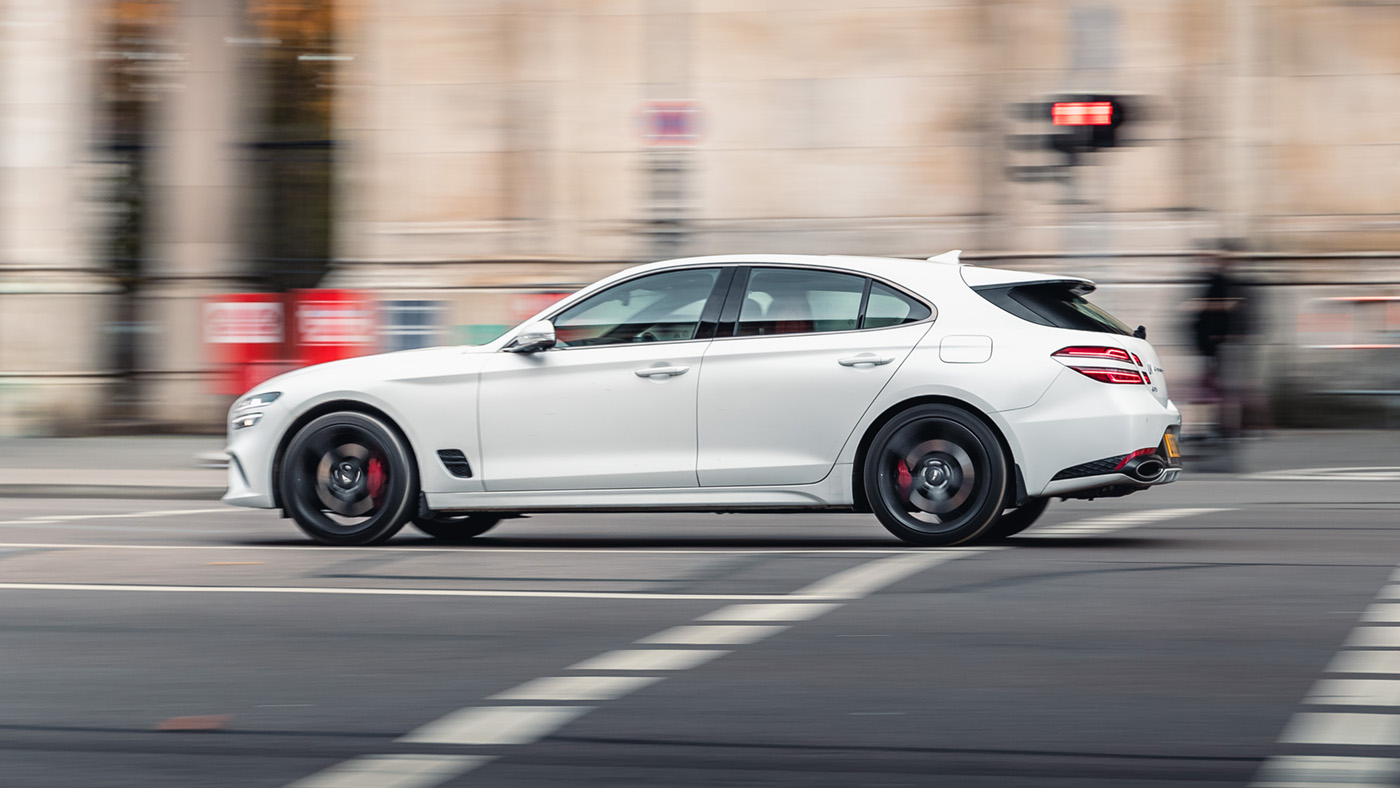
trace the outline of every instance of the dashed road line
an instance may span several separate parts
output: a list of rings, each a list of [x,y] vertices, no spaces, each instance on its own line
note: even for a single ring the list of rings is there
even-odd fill
[[[665,678],[661,676],[599,676],[578,675],[540,678],[489,697],[488,700],[576,701],[595,701],[614,700],[658,682]]]
[[[291,784],[286,788],[429,788],[466,773],[494,759],[490,756],[388,755],[371,755],[356,758]]]
[[[727,625],[705,623],[700,625],[679,626],[638,640],[638,644],[667,645],[745,645],[752,644],[777,634],[789,628],[788,626],[747,624]]]
[[[592,706],[492,706],[459,709],[398,739],[399,743],[416,744],[467,745],[518,745],[534,742],[592,710]]]
[[[1018,538],[1037,538],[1071,536],[1106,533],[1123,529],[1167,520],[1220,512],[1230,510],[1226,508],[1181,508],[1117,514],[1064,524],[1035,528],[1019,535]]]
[[[612,651],[581,661],[565,669],[572,675],[535,679],[491,697],[487,700],[590,701],[613,699],[663,680],[665,676],[588,676],[593,673],[672,673],[698,667],[732,652],[708,646],[753,644],[790,628],[790,622],[811,620],[843,606],[832,600],[855,601],[934,566],[1006,548],[980,548],[913,551],[861,564],[811,584],[768,604],[731,605],[693,619],[698,623],[674,627],[638,640],[639,648]],[[592,710],[594,706],[512,706],[499,705],[461,708],[397,740],[409,744],[488,745],[524,744],[536,741]],[[1070,525],[1056,527],[1062,534],[1101,533],[1151,522],[1225,510],[1219,509],[1175,509],[1098,518],[1077,530]],[[450,774],[437,783],[414,783],[411,788],[425,788],[453,778]],[[648,648],[652,645],[691,645],[697,648]],[[373,783],[373,788],[403,787],[387,783]],[[297,783],[293,788],[323,788],[318,785]],[[338,784],[327,784],[324,788],[347,788]],[[352,788],[372,788],[368,783]]]
[[[803,621],[815,618],[837,608],[840,604],[830,603],[777,603],[773,604],[750,604],[732,605],[696,619],[702,621]]]
[[[1257,781],[1251,784],[1256,788],[1315,788],[1319,786],[1347,786],[1351,788],[1391,788],[1400,776],[1400,761],[1388,758],[1325,756],[1284,756],[1266,762]]]
[[[1400,761],[1383,756],[1400,745],[1400,678],[1354,678],[1345,674],[1400,675],[1400,627],[1386,624],[1400,622],[1394,616],[1394,603],[1378,602],[1368,607],[1324,672],[1328,674],[1344,674],[1341,678],[1328,677],[1317,680],[1302,701],[1308,710],[1295,713],[1277,740],[1285,749],[1335,747],[1346,749],[1387,748],[1374,756],[1283,752],[1268,759],[1260,768],[1251,788],[1328,788],[1334,786],[1394,786],[1400,776]],[[1400,592],[1400,569],[1377,594],[1377,599],[1394,599]],[[1368,708],[1365,712],[1346,709]]]
[[[730,652],[719,650],[644,650],[623,650],[608,652],[572,665],[565,670],[593,671],[675,671],[695,668]]]

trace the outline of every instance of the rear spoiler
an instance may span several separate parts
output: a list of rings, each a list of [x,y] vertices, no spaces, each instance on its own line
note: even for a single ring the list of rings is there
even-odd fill
[[[1085,278],[974,266],[965,265],[960,270],[964,282],[973,290],[1020,285],[1041,284],[1045,285],[1056,284],[1066,286],[1073,294],[1083,296],[1092,292],[1097,288],[1093,282]]]

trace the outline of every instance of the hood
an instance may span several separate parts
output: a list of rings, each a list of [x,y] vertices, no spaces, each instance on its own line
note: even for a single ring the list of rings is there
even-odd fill
[[[253,391],[276,390],[285,391],[289,388],[307,386],[323,389],[331,387],[342,388],[361,388],[371,383],[389,380],[419,377],[462,366],[460,362],[464,357],[484,356],[485,348],[473,346],[450,346],[414,349],[357,357],[324,363],[293,370],[273,378],[257,386]]]

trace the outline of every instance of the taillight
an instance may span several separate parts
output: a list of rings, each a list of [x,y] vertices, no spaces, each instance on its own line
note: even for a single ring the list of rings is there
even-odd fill
[[[1081,358],[1118,361],[1132,364],[1132,358],[1128,352],[1120,348],[1093,346],[1072,346],[1060,349],[1051,355],[1055,357],[1070,358]]]
[[[1108,368],[1084,367],[1071,366],[1070,368],[1097,381],[1112,384],[1145,384],[1144,376],[1139,371]]]

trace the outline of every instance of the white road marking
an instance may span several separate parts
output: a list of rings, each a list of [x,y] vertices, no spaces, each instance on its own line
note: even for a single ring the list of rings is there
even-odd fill
[[[789,595],[789,599],[814,598],[859,599],[933,566],[1002,548],[968,548],[921,552],[868,562],[843,571],[807,586]]]
[[[858,553],[896,554],[841,571],[788,595],[744,597],[751,600],[772,599],[774,604],[732,605],[698,618],[702,621],[807,621],[835,609],[839,604],[801,604],[809,600],[860,599],[932,566],[1005,548],[1001,547],[949,550],[835,551],[704,551],[723,554]],[[462,708],[397,740],[403,743],[470,745],[506,745],[533,742],[592,710],[591,706],[496,706]],[[493,696],[492,700],[610,700],[663,680],[661,676],[557,676],[537,679]],[[570,666],[571,671],[674,671],[692,669],[731,652],[718,649],[628,649],[605,653]],[[749,624],[680,625],[637,641],[650,644],[734,645],[753,643],[791,627],[784,625]],[[537,592],[480,592],[454,591],[435,595],[562,596],[592,598],[722,598],[712,595]],[[418,783],[399,784],[382,781],[361,783],[298,783],[294,788],[420,788]],[[1112,520],[1112,528],[1214,510],[1167,510],[1170,514],[1141,513]],[[374,589],[298,589],[299,592],[374,593]],[[340,773],[366,758],[359,758],[309,779]],[[620,550],[594,552],[694,554],[702,551],[648,551]],[[0,588],[31,587],[35,584],[0,584]],[[1100,519],[1097,529],[1108,530],[1109,520]],[[396,593],[425,593],[406,589],[392,589]],[[524,548],[521,552],[540,553],[548,550]],[[902,714],[894,711],[855,714]],[[132,590],[132,586],[117,586],[118,590]]]
[[[605,653],[570,666],[565,670],[598,671],[665,671],[688,670],[731,652],[724,650],[681,650],[619,650]]]
[[[1326,668],[1326,672],[1337,673],[1400,674],[1400,651],[1340,651]]]
[[[773,625],[735,625],[707,624],[679,626],[649,636],[636,641],[642,644],[665,645],[745,645],[754,643],[786,630],[789,626]]]
[[[1279,739],[1281,743],[1374,746],[1395,745],[1400,739],[1400,715],[1372,713],[1321,713],[1305,712],[1296,713]]]
[[[1344,647],[1355,648],[1400,648],[1400,627],[1374,626],[1361,626],[1354,629],[1344,644]]]
[[[1400,467],[1388,466],[1305,468],[1258,472],[1244,475],[1246,479],[1266,481],[1364,481],[1362,482],[1400,480]]]
[[[1379,596],[1382,599],[1400,599],[1400,585],[1387,585],[1382,591]]]
[[[816,618],[841,606],[840,604],[824,603],[798,603],[776,604],[748,604],[732,605],[702,616],[697,619],[703,621],[803,621]]]
[[[501,706],[468,708],[453,712],[398,739],[400,743],[419,744],[474,745],[516,745],[534,742],[592,710],[590,706]]]
[[[287,788],[430,788],[470,771],[494,759],[490,756],[392,755],[369,755],[355,758],[290,784]]]
[[[539,678],[492,696],[487,700],[586,701],[599,701],[616,699],[661,681],[665,677],[657,676],[562,676]]]
[[[1392,603],[1377,603],[1369,606],[1363,614],[1361,620],[1370,623],[1400,623],[1400,604]]]
[[[898,547],[886,548],[802,548],[789,549],[739,548],[697,548],[673,549],[577,547],[561,548],[544,546],[534,547],[498,547],[484,544],[464,547],[404,546],[375,546],[373,553],[497,553],[593,555],[799,555],[905,555],[922,552],[935,552],[937,548]],[[0,547],[24,547],[62,549],[190,550],[289,551],[316,554],[336,551],[366,553],[365,547],[336,547],[307,543],[303,545],[173,545],[94,543],[0,542]],[[14,521],[14,524],[35,524],[28,521]]]
[[[635,600],[733,601],[792,600],[790,595],[687,594],[622,592],[446,589],[425,589],[350,587],[177,586],[110,584],[12,583],[0,583],[0,590],[42,591],[115,592],[220,593],[331,595],[528,598]],[[827,597],[808,597],[816,600]]]
[[[1025,538],[1071,536],[1093,533],[1104,533],[1161,521],[1226,511],[1232,511],[1227,508],[1182,508],[1176,509],[1150,510],[1146,511],[1111,515],[1069,523],[1032,529],[1018,536]]]
[[[1261,771],[1260,779],[1251,784],[1260,788],[1318,788],[1322,786],[1347,786],[1351,788],[1379,788],[1393,786],[1400,775],[1400,761],[1387,758],[1321,756],[1286,756],[1270,760]]]
[[[1400,709],[1400,678],[1325,678],[1317,681],[1302,702],[1310,707],[1374,707],[1377,713],[1322,711],[1295,712],[1277,741],[1281,744],[1307,747],[1331,746],[1346,747],[1400,747]],[[1313,788],[1393,785],[1399,762],[1389,759],[1282,754],[1269,758],[1259,769],[1251,788]],[[1340,650],[1326,668],[1326,673],[1400,675],[1400,627],[1364,623],[1390,617],[1392,605],[1372,603],[1361,616],[1363,622],[1354,628],[1345,642],[1346,647],[1388,648],[1392,650]],[[1377,597],[1389,596],[1396,587],[1385,586]]]
[[[1376,706],[1400,706],[1400,679],[1322,679],[1315,684],[1304,702],[1310,704]]]
[[[97,514],[53,515],[38,516],[24,519],[33,522],[64,521],[72,521],[92,519],[128,519],[151,518],[211,513],[230,513],[229,507],[217,508],[186,509],[178,510],[159,510],[139,512]]]

